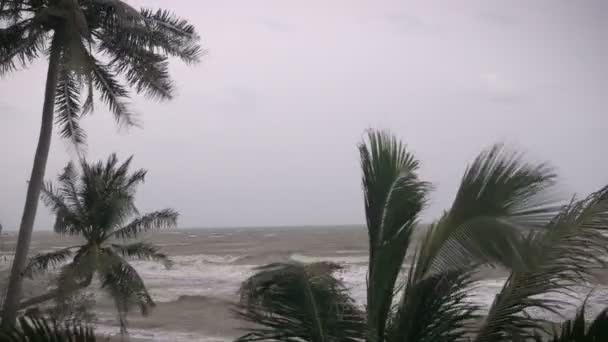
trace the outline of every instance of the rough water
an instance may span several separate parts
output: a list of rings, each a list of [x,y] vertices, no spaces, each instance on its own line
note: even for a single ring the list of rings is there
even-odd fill
[[[363,226],[337,226],[330,227],[249,228],[233,229],[182,229],[151,233],[145,236],[144,240],[162,247],[162,251],[171,256],[175,266],[168,270],[161,264],[150,261],[137,261],[131,262],[143,278],[157,305],[148,317],[142,317],[135,311],[129,318],[129,328],[131,339],[135,341],[192,341],[215,342],[231,341],[242,333],[247,324],[236,319],[230,310],[238,297],[237,292],[241,282],[255,271],[255,267],[269,263],[290,261],[311,262],[327,260],[341,264],[344,268],[338,273],[358,303],[364,306],[367,265],[367,232]],[[115,335],[118,331],[112,304],[104,294],[93,287],[96,298],[97,331],[102,334]],[[489,306],[505,280],[505,274],[498,272],[487,272],[472,293],[471,300]],[[51,232],[36,232],[32,245],[32,251],[49,251],[79,243],[75,239],[57,235]],[[15,232],[0,237],[2,280],[6,281],[6,270],[10,262],[10,251],[15,242]],[[594,315],[607,305],[608,289],[601,284],[594,284],[596,288],[589,300],[590,306],[589,315]],[[45,278],[26,283],[26,297],[40,294],[48,284]],[[589,290],[581,287],[579,297],[584,298]],[[574,307],[564,311],[567,317],[574,315]],[[546,317],[553,320],[560,320],[560,317]],[[574,301],[568,297],[559,299]]]

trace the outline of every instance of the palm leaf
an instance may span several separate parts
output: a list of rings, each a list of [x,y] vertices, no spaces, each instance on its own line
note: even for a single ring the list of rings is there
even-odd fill
[[[41,317],[31,318],[20,318],[17,324],[8,328],[4,328],[0,330],[0,340],[4,342],[21,342],[25,341],[34,342],[95,342],[97,339],[92,327],[80,324],[60,324]]]
[[[83,144],[86,139],[86,134],[79,124],[80,100],[80,85],[75,76],[71,71],[64,67],[62,67],[59,73],[55,98],[56,107],[55,111],[56,117],[56,124],[61,127],[60,133],[62,137],[70,139],[76,146]]]
[[[559,294],[567,296],[572,295],[576,285],[585,285],[593,279],[593,272],[605,266],[604,257],[608,255],[608,236],[605,232],[608,228],[608,188],[604,188],[582,200],[572,202],[564,207],[558,215],[553,219],[545,230],[531,234],[527,240],[526,269],[512,272],[500,293],[497,296],[476,338],[476,342],[491,342],[509,341],[515,336],[532,338],[534,331],[542,331],[546,330],[542,320],[530,318],[526,313],[531,307],[559,314],[559,310],[566,304],[561,301],[537,297],[541,295]]]
[[[140,233],[149,231],[172,227],[176,225],[178,216],[177,212],[171,209],[165,209],[163,210],[157,211],[147,214],[135,219],[130,223],[123,227],[113,232],[112,235],[117,238],[124,239],[133,238],[140,234]]]
[[[147,315],[150,309],[156,305],[146,288],[143,280],[134,268],[118,255],[109,249],[105,249],[100,261],[100,269],[101,287],[106,290],[115,301],[120,316],[125,316],[132,305],[138,306],[143,315]]]
[[[478,311],[480,306],[471,303],[468,297],[475,283],[471,275],[472,270],[447,271],[421,280],[416,280],[414,276],[414,267],[412,267],[398,308],[388,325],[386,340],[388,342],[415,341],[420,342],[461,342],[470,341],[470,332],[473,323],[479,319]]]
[[[141,242],[138,242],[129,244],[125,245],[115,244],[110,245],[114,252],[122,256],[122,257],[139,260],[151,260],[158,261],[164,264],[166,268],[170,268],[172,266],[172,262],[166,254],[159,252],[159,249],[156,247],[147,243]]]
[[[258,268],[258,272],[242,284],[241,291],[241,299],[237,311],[238,316],[259,325],[249,333],[241,337],[236,341],[297,341],[320,342],[338,341],[349,342],[360,341],[365,335],[364,315],[356,306],[339,280],[335,279],[331,273],[336,269],[336,265],[325,263],[305,265],[295,263],[291,264],[271,264]]]
[[[472,263],[498,264],[511,269],[518,267],[522,262],[520,253],[521,231],[542,227],[554,216],[558,209],[553,187],[556,176],[552,169],[544,163],[534,163],[526,162],[521,153],[511,152],[499,144],[481,153],[466,170],[452,207],[442,219],[436,224],[431,241],[421,253],[417,273],[418,277],[431,275]]]
[[[43,51],[46,38],[45,32],[34,28],[34,23],[30,20],[25,21],[5,28],[0,28],[0,76],[11,71],[17,70],[17,62],[23,67],[25,67],[40,55],[41,51]]]
[[[103,64],[93,57],[94,56],[89,55],[89,67],[91,71],[91,76],[94,86],[100,93],[101,98],[108,106],[118,123],[128,126],[136,125],[133,114],[129,109],[125,101],[129,96],[127,89],[118,82],[117,75],[112,72],[109,66]]]
[[[608,308],[599,313],[590,324],[587,323],[585,315],[586,312],[584,303],[577,312],[577,313],[574,319],[562,323],[559,330],[555,330],[552,338],[549,339],[545,342],[601,342],[608,341]]]
[[[387,133],[370,131],[366,142],[359,146],[363,176],[363,187],[365,199],[365,207],[370,246],[370,258],[368,280],[367,312],[370,329],[369,333],[374,335],[373,339],[381,340],[392,303],[396,280],[403,264],[413,229],[417,223],[418,215],[424,206],[426,194],[429,188],[428,184],[419,180],[417,174],[418,162],[396,138]]]
[[[54,267],[68,260],[71,255],[72,257],[72,251],[70,250],[75,247],[70,247],[62,249],[53,252],[45,253],[41,253],[31,258],[23,272],[24,276],[32,277],[35,273],[45,272],[49,270],[49,268]]]
[[[41,191],[41,198],[43,202],[56,216],[54,227],[55,232],[63,234],[79,234],[83,223],[82,218],[66,200],[61,192],[57,189],[49,182],[44,185]]]

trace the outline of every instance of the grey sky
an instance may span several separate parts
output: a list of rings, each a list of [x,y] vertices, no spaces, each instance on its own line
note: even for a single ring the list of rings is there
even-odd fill
[[[104,158],[114,150],[122,157],[135,154],[134,165],[149,169],[147,181],[140,189],[139,204],[143,211],[171,206],[182,213],[180,226],[229,226],[363,223],[363,213],[357,145],[367,127],[387,128],[400,136],[422,161],[422,176],[437,186],[424,218],[429,220],[449,205],[467,162],[491,143],[504,140],[526,149],[533,157],[549,160],[559,169],[565,193],[586,193],[608,183],[608,112],[608,1],[365,1],[347,0],[269,1],[141,0],[130,3],[169,7],[196,25],[209,52],[202,63],[192,68],[175,62],[171,67],[180,92],[173,102],[160,104],[136,98],[133,103],[145,127],[118,133],[112,119],[100,102],[84,123],[89,135],[88,159]],[[43,60],[28,70],[11,74],[0,81],[0,222],[13,229],[19,221],[39,127],[45,68]],[[46,179],[54,178],[70,157],[69,145],[55,134]],[[35,226],[47,230],[53,220],[42,205]]]

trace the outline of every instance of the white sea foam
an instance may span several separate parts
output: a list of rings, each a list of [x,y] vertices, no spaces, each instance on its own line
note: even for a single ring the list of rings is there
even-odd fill
[[[295,253],[295,254],[290,255],[290,259],[296,261],[304,263],[312,263],[317,262],[328,261],[340,264],[361,264],[369,262],[369,257],[365,255],[345,256],[312,256]]]
[[[184,342],[227,342],[233,340],[222,337],[213,337],[191,332],[187,332],[153,329],[141,329],[129,328],[129,336],[133,339],[142,339],[157,342],[173,342],[177,341]],[[109,336],[120,336],[119,327],[106,325],[97,325],[95,329],[100,335]]]
[[[175,246],[187,246],[192,244],[190,243],[157,243],[156,246],[164,247]]]
[[[248,276],[253,274],[253,265],[232,265],[231,263],[239,259],[239,256],[201,255],[190,255],[173,257],[174,264],[172,268],[168,270],[158,263],[147,261],[137,261],[131,263],[143,278],[151,294],[156,301],[161,302],[175,301],[181,296],[187,295],[194,296],[206,296],[232,299],[242,283]]]

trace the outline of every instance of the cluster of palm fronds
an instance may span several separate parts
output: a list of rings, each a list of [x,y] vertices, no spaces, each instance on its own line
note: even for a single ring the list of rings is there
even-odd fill
[[[134,203],[136,187],[145,180],[146,170],[139,170],[129,173],[131,158],[120,164],[116,156],[112,154],[106,162],[88,163],[84,161],[80,164],[81,172],[71,162],[66,166],[58,178],[59,186],[55,187],[50,183],[45,186],[43,193],[43,200],[56,216],[54,228],[56,233],[81,236],[85,241],[82,245],[72,246],[47,253],[38,254],[31,258],[24,272],[25,276],[31,277],[55,267],[60,267],[56,288],[45,294],[23,300],[19,306],[25,308],[51,300],[62,302],[79,291],[90,286],[95,276],[99,279],[101,288],[114,300],[123,332],[126,332],[128,311],[133,306],[137,306],[144,315],[155,304],[138,272],[129,264],[129,260],[154,260],[162,263],[167,267],[171,266],[171,260],[155,246],[141,241],[126,243],[146,231],[175,226],[178,214],[174,210],[166,209],[146,214],[140,214]]]
[[[20,65],[25,66],[41,55],[48,49],[57,56],[56,75],[56,121],[61,127],[61,134],[77,143],[83,143],[86,137],[79,123],[80,117],[93,109],[94,90],[98,91],[101,97],[120,123],[133,124],[132,114],[127,103],[129,96],[128,88],[122,83],[118,75],[123,75],[128,85],[138,92],[158,99],[171,99],[174,87],[168,71],[168,57],[176,57],[188,63],[197,62],[201,53],[194,27],[166,10],[153,11],[148,9],[137,10],[124,1],[118,0],[0,0],[0,21],[9,23],[8,27],[0,29],[0,75],[16,69]]]
[[[98,340],[92,328],[82,324],[59,323],[51,320],[38,317],[21,317],[14,326],[6,327],[0,329],[0,341],[5,342],[94,342]]]
[[[584,307],[572,322],[565,323],[560,330],[541,316],[529,314],[532,309],[559,314],[567,303],[549,298],[556,294],[572,296],[579,286],[591,283],[594,272],[604,268],[608,249],[608,187],[582,199],[560,204],[554,190],[556,175],[548,165],[525,162],[521,154],[508,151],[503,145],[497,145],[479,155],[466,170],[452,206],[425,232],[421,243],[410,251],[412,235],[426,202],[430,186],[418,177],[418,162],[394,136],[373,130],[360,148],[369,244],[369,263],[366,311],[359,308],[341,283],[332,274],[332,268],[320,268],[316,265],[284,264],[266,266],[245,282],[241,290],[242,298],[237,313],[257,326],[237,341],[298,341],[327,342],[332,341],[409,342],[592,341],[608,341],[608,320],[606,312],[601,313],[589,327],[585,326]],[[469,298],[477,283],[475,275],[482,267],[502,267],[511,273],[486,315],[481,316],[481,307]],[[414,255],[412,265],[403,265],[407,253]],[[404,267],[409,267],[406,277],[399,277]]]

